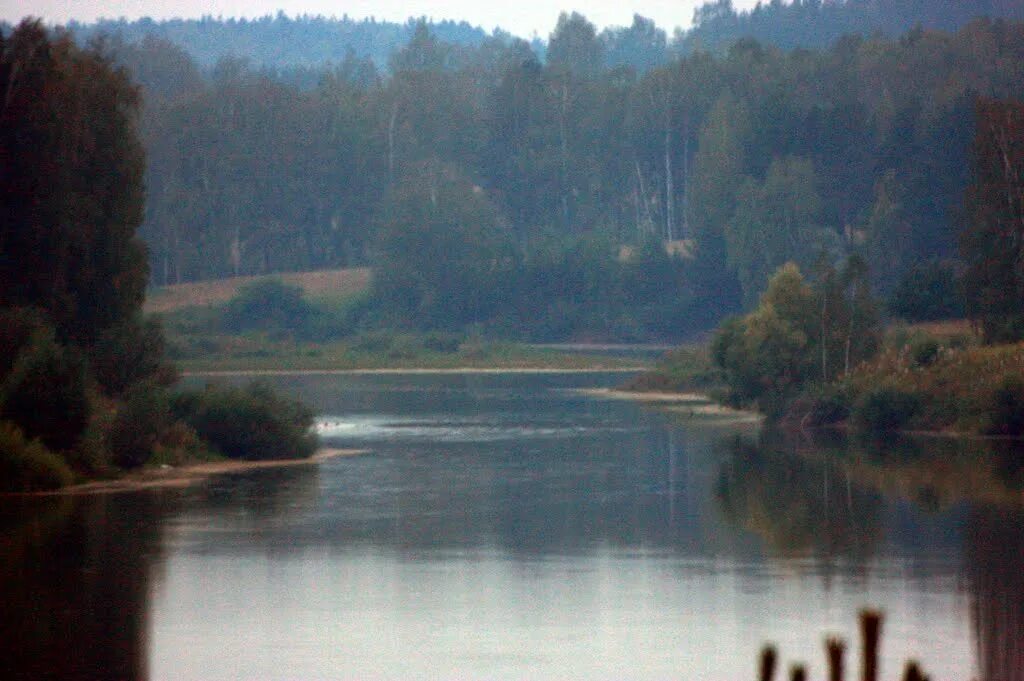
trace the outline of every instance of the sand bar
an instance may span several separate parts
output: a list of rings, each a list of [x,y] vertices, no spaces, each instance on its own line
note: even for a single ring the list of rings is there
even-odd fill
[[[266,469],[316,465],[331,459],[366,454],[368,450],[322,448],[309,458],[253,461],[245,460],[228,460],[198,463],[175,467],[146,468],[116,479],[95,481],[74,485],[51,491],[9,494],[0,496],[39,496],[104,494],[141,491],[159,489],[179,489],[203,482],[214,476]]]
[[[636,373],[647,369],[643,367],[599,367],[577,368],[527,367],[452,367],[448,368],[380,368],[358,369],[254,369],[182,371],[181,376],[204,377],[318,375],[425,375],[460,374],[577,374],[600,373]]]

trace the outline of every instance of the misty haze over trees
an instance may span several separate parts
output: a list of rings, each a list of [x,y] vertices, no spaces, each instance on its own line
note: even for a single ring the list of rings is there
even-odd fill
[[[300,19],[143,21],[75,27],[80,38],[107,28],[121,33],[108,46],[143,86],[145,106],[141,127],[147,153],[147,215],[140,232],[150,249],[152,282],[162,284],[252,274],[372,264],[377,274],[370,316],[387,325],[460,329],[473,325],[494,333],[547,339],[679,337],[712,326],[724,314],[753,306],[772,272],[790,260],[808,271],[823,259],[838,263],[853,253],[864,258],[875,290],[886,297],[917,277],[955,271],[960,207],[968,179],[977,97],[1012,98],[1024,87],[1024,29],[1018,24],[979,19],[953,33],[916,29],[900,39],[847,36],[821,51],[785,51],[769,44],[819,46],[844,33],[898,33],[911,25],[957,27],[982,12],[1014,17],[1024,3],[930,3],[926,2],[773,3],[739,14],[723,1],[698,9],[694,29],[671,37],[641,16],[630,27],[599,31],[580,14],[562,15],[546,46],[449,22],[435,25]],[[252,57],[214,59],[212,44]],[[392,48],[386,59],[358,42]],[[305,57],[273,51],[302,48]]]

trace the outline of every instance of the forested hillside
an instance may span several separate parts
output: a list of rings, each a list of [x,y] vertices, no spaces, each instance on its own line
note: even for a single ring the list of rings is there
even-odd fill
[[[404,24],[371,19],[327,18],[319,16],[290,17],[281,12],[276,15],[253,19],[215,18],[208,16],[196,19],[174,19],[159,21],[144,19],[133,21],[109,19],[87,24],[73,22],[67,27],[82,42],[99,35],[118,36],[127,43],[139,42],[147,38],[164,39],[179,45],[203,68],[213,67],[222,57],[245,58],[260,66],[283,69],[295,67],[319,67],[328,62],[341,63],[349,53],[385,66],[390,55],[408,43],[417,23],[411,20]],[[471,46],[480,45],[488,36],[488,32],[464,22],[440,21],[429,26],[440,39],[453,44]]]
[[[690,28],[657,27],[650,19],[636,16],[631,26],[607,27],[599,33],[605,66],[629,65],[641,71],[666,62],[671,56],[703,51],[722,53],[737,41],[748,37],[781,48],[827,48],[844,35],[897,37],[916,27],[954,32],[978,17],[1024,20],[1024,0],[767,0],[748,11],[736,11],[731,0],[710,0],[695,11]],[[290,72],[297,77],[328,62],[339,64],[349,55],[370,60],[384,70],[392,53],[408,45],[418,21],[399,23],[369,19],[338,18],[306,15],[291,17],[281,12],[257,18],[213,18],[154,20],[105,19],[91,24],[72,22],[68,27],[82,43],[98,35],[113,35],[130,44],[149,38],[165,39],[182,47],[204,69],[211,68],[223,57],[245,58],[260,67]],[[491,39],[508,45],[515,37],[498,28],[490,32],[462,21],[445,20],[427,24],[433,34],[446,43],[474,48]],[[535,38],[530,45],[543,61],[547,41]]]
[[[978,17],[1001,18],[1019,20],[1024,19],[1024,3],[1020,0],[835,0],[767,0],[748,11],[736,12],[731,0],[712,0],[696,10],[692,29],[677,35],[673,46],[679,51],[685,53],[695,50],[720,50],[743,38],[753,38],[785,49],[827,47],[844,35],[870,36],[877,34],[894,37],[917,27],[950,31],[956,31]]]
[[[317,85],[308,90],[235,60],[222,60],[207,78],[181,48],[155,38],[121,48],[119,55],[144,85],[148,202],[143,234],[151,249],[154,281],[160,284],[244,274],[374,264],[383,285],[390,271],[405,277],[401,286],[377,286],[390,294],[391,316],[410,324],[544,328],[540,336],[637,337],[679,334],[712,324],[723,312],[753,302],[771,272],[790,259],[810,271],[823,254],[835,259],[855,251],[866,257],[877,290],[887,293],[916,262],[953,258],[977,97],[1012,98],[1024,90],[1024,26],[981,19],[955,34],[920,30],[899,39],[845,37],[825,52],[787,51],[743,40],[720,57],[700,52],[645,72],[604,66],[605,46],[594,26],[575,13],[559,20],[543,64],[525,41],[486,41],[476,48],[453,46],[419,24],[409,45],[392,55],[387,74],[355,56],[320,72]],[[466,265],[465,278],[435,267],[442,256]],[[461,237],[443,254],[436,250],[457,224]],[[674,242],[672,259],[656,243]]]

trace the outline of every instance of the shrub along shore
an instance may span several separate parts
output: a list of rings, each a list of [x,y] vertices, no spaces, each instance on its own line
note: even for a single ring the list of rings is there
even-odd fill
[[[906,326],[895,323],[884,329],[876,323],[868,306],[839,308],[836,295],[818,283],[807,285],[795,267],[783,267],[773,278],[758,307],[747,316],[725,321],[708,346],[684,346],[665,355],[651,371],[637,377],[622,388],[629,391],[702,393],[727,406],[759,410],[775,423],[792,428],[830,427],[869,433],[902,431],[990,437],[1017,438],[1024,436],[1024,342],[986,345],[967,322]]]
[[[810,385],[769,414],[783,428],[835,428],[867,433],[910,432],[979,437],[1016,438],[1024,437],[1024,343],[996,346],[963,345],[962,336],[940,338],[918,331],[907,334],[905,329],[893,329],[884,342],[886,346],[876,358],[857,367],[848,375],[833,382]],[[653,368],[624,385],[622,391],[707,395],[708,399],[733,408],[762,409],[754,402],[736,401],[719,369],[713,365],[705,347],[685,347],[670,353]]]

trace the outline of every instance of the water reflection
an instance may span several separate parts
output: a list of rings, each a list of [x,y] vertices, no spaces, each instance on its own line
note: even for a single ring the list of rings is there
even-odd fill
[[[146,679],[148,662],[149,593],[160,558],[159,523],[173,508],[166,498],[155,495],[75,497],[14,501],[6,498],[0,506],[0,583],[3,589],[2,616],[0,623],[0,676],[6,679]]]
[[[736,679],[750,672],[760,643],[774,638],[785,653],[820,661],[820,635],[854,621],[856,609],[871,602],[891,612],[883,648],[900,657],[919,652],[938,677],[1020,681],[1024,643],[1024,532],[1017,453],[943,441],[900,441],[895,447],[838,438],[812,439],[684,422],[629,404],[598,401],[564,391],[582,378],[397,377],[386,379],[304,379],[290,387],[316,395],[325,420],[373,423],[372,429],[344,428],[329,436],[332,446],[371,446],[372,455],[225,478],[184,492],[0,503],[0,578],[3,583],[0,678],[192,678],[539,677]]]
[[[989,507],[976,509],[971,515],[967,536],[965,570],[972,599],[971,616],[982,681],[1024,681],[1024,525],[1020,512]]]
[[[884,503],[881,494],[854,482],[840,463],[814,461],[794,452],[780,435],[768,433],[758,443],[745,436],[728,437],[721,445],[726,455],[718,480],[717,493],[724,514],[731,522],[754,532],[764,540],[773,554],[790,557],[810,556],[825,566],[834,565],[838,558],[849,564],[864,566],[873,556],[877,545],[884,537]]]
[[[953,518],[963,517],[962,540],[949,551],[962,551],[962,570],[970,601],[970,613],[980,681],[1023,681],[1024,677],[1024,493],[1020,467],[1024,454],[1020,443],[898,437],[886,443],[826,434],[796,436],[765,432],[758,440],[737,435],[720,443],[725,454],[716,491],[726,517],[735,524],[756,533],[777,556],[812,555],[829,565],[841,556],[848,565],[866,565],[885,537],[887,507],[909,501],[923,518],[944,518],[946,530]],[[909,529],[904,520],[889,529],[893,539],[904,535],[908,543],[925,537],[932,546],[941,544],[918,523]]]

